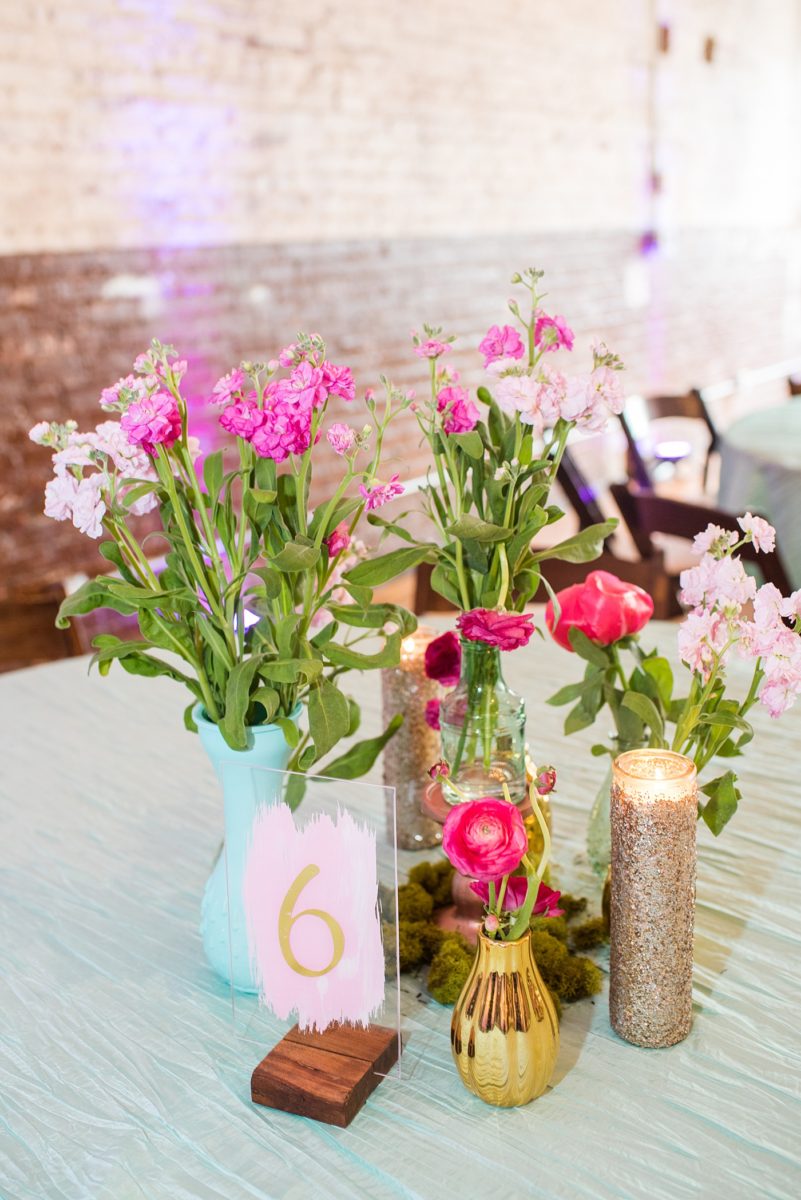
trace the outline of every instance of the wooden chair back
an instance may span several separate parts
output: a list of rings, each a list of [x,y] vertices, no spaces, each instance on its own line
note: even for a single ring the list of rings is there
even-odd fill
[[[602,521],[606,518],[598,502],[596,490],[583,474],[570,452],[566,450],[557,472],[557,480],[578,518],[580,530]]]
[[[641,556],[647,558],[658,552],[652,541],[652,534],[661,534],[690,541],[710,523],[740,534],[736,516],[723,510],[677,500],[647,491],[640,491],[621,484],[614,484],[611,488],[612,494]],[[759,553],[750,543],[743,546],[739,552],[744,560],[758,566],[765,581],[774,583],[784,595],[789,595],[792,589],[778,546],[772,553]]]
[[[55,618],[65,594],[61,584],[51,584],[32,589],[18,589],[0,595],[0,671],[9,671],[53,660],[75,656],[85,652],[78,633],[73,626],[65,631],[55,628]]]
[[[642,488],[650,490],[654,482],[640,446],[651,422],[659,419],[674,418],[697,420],[702,422],[709,434],[709,440],[703,468],[703,483],[705,488],[708,475],[710,455],[718,448],[719,436],[700,391],[693,387],[687,393],[679,395],[638,396],[630,398],[620,420],[628,446],[629,476]]]
[[[787,380],[789,397],[797,397],[801,396],[801,374],[790,375]]]

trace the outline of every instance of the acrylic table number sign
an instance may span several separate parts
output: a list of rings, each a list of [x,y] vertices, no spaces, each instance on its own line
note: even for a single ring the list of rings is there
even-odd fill
[[[231,991],[237,1023],[246,1036],[273,1047],[253,1071],[251,1091],[253,1102],[346,1126],[384,1076],[395,1068],[401,1051],[397,949],[397,867],[393,830],[386,830],[384,815],[388,804],[394,809],[393,789],[253,768],[252,805],[242,870],[228,875],[229,887],[241,889],[240,899],[257,998]]]

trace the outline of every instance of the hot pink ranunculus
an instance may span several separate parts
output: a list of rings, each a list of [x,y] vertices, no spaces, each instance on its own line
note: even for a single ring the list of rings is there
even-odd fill
[[[479,350],[484,356],[484,367],[502,358],[518,359],[522,358],[525,352],[525,348],[518,332],[514,327],[507,325],[500,327],[494,324],[489,330],[479,345]]]
[[[456,805],[449,811],[443,830],[442,847],[450,862],[459,873],[469,878],[484,881],[494,880],[512,871],[519,865],[528,847],[528,839],[523,819],[518,809],[506,800],[486,797]]]
[[[156,445],[172,446],[181,434],[181,417],[177,402],[169,392],[157,392],[131,404],[121,417],[120,425],[125,432],[131,444],[141,446],[148,454],[154,454]]]
[[[424,713],[424,718],[427,725],[435,731],[439,731],[441,727],[440,720],[440,711],[441,701],[438,699],[431,699],[426,703]]]
[[[424,658],[425,672],[430,679],[435,680],[445,687],[455,687],[459,681],[461,662],[461,649],[458,637],[453,631],[449,631],[434,639],[426,646]]]
[[[633,584],[626,583],[607,571],[597,570],[589,573],[583,583],[570,586],[557,593],[560,607],[559,621],[555,621],[554,601],[549,601],[546,607],[546,624],[555,641],[569,652],[573,650],[569,637],[570,630],[576,626],[592,641],[600,645],[609,645],[624,637],[638,633],[652,616],[654,608],[653,600],[643,589]]]
[[[525,646],[529,641],[535,629],[533,616],[524,614],[501,612],[484,609],[476,609],[459,616],[457,625],[464,638],[470,641],[480,641],[506,651]]]
[[[516,911],[521,908],[527,897],[529,882],[526,876],[510,876],[502,905],[504,911]],[[532,915],[541,915],[552,917],[564,915],[564,911],[556,907],[560,899],[561,893],[553,890],[543,883],[540,883]],[[474,881],[470,885],[471,889],[485,904],[489,903],[489,882]],[[502,878],[494,880],[496,899],[500,896]]]

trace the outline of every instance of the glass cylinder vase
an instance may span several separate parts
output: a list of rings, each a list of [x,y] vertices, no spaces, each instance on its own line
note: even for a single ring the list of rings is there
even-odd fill
[[[609,758],[609,764],[591,810],[587,830],[587,851],[590,863],[594,873],[601,878],[605,877],[611,861],[611,839],[610,798],[613,779],[613,758],[625,752],[642,748],[645,744],[645,740],[627,740],[613,736],[614,755]]]
[[[505,783],[513,803],[521,803],[526,797],[525,744],[525,705],[523,699],[508,687],[503,678],[499,648],[480,641],[463,640],[459,685],[443,701],[440,708],[441,754],[450,767],[450,775],[443,783],[443,796],[451,804],[488,796],[503,798]]]

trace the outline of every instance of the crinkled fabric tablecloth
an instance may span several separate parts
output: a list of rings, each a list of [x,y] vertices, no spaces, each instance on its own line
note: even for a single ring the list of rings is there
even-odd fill
[[[115,667],[108,679],[87,675],[87,660],[73,660],[0,677],[2,858],[0,885],[0,1195],[6,1200],[285,1200],[542,1197],[568,1200],[801,1197],[801,987],[801,705],[776,723],[757,713],[757,738],[742,761],[743,806],[719,841],[700,827],[694,1027],[686,1042],[666,1051],[642,1051],[616,1038],[609,1025],[606,995],[565,1008],[554,1087],[522,1110],[493,1110],[464,1090],[450,1061],[449,1011],[410,992],[405,1000],[410,1079],[385,1081],[346,1131],[256,1107],[248,1099],[254,1047],[232,1033],[230,995],[205,964],[198,932],[199,898],[222,832],[221,800],[199,742],[182,730],[183,693],[172,681],[132,678]],[[606,765],[588,754],[604,727],[561,738],[563,712],[543,703],[556,686],[578,677],[582,663],[537,638],[528,648],[505,656],[508,681],[527,698],[532,752],[561,771],[554,809],[556,859],[561,885],[599,898],[582,853],[588,811]],[[380,679],[377,674],[351,679],[351,689],[365,704],[365,730],[378,729]],[[653,626],[663,647],[675,646],[675,628]]]

